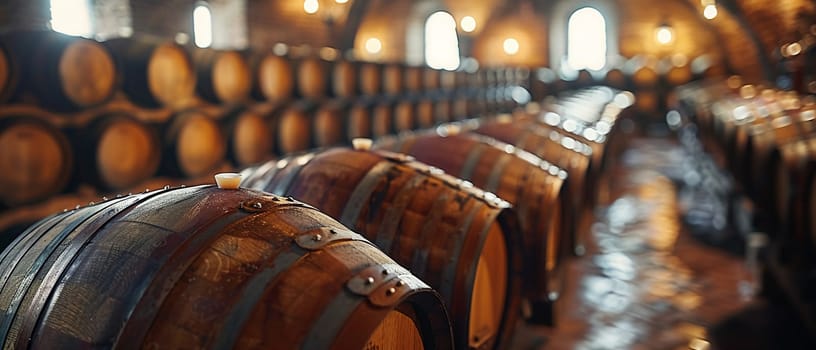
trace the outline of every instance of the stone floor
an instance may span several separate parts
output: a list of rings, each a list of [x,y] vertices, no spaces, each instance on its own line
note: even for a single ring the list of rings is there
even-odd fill
[[[594,241],[583,257],[572,259],[568,264],[568,285],[557,320],[557,327],[523,326],[518,333],[514,348],[525,349],[815,349],[797,320],[785,306],[768,302],[757,296],[758,286],[757,269],[743,257],[704,243],[689,232],[680,217],[684,209],[675,183],[668,176],[683,160],[676,157],[683,150],[674,142],[655,139],[640,139],[633,142],[616,163],[610,204],[597,210],[596,220],[591,229]]]

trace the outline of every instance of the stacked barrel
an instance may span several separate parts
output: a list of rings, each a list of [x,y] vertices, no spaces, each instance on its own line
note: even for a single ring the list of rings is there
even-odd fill
[[[816,142],[816,104],[812,98],[760,85],[744,84],[739,77],[734,76],[725,81],[710,81],[686,86],[678,91],[682,110],[698,126],[702,143],[709,152],[716,155],[720,166],[729,170],[738,183],[737,191],[746,195],[755,207],[755,223],[758,229],[768,234],[772,241],[772,248],[767,260],[771,277],[764,286],[770,289],[782,289],[803,313],[810,326],[816,326],[816,316],[806,306],[813,302],[812,276],[816,268],[813,251],[816,247],[816,222],[814,212],[816,196]]]
[[[0,38],[3,62],[12,68],[0,92],[0,164],[7,170],[0,179],[0,227],[18,232],[1,236],[0,277],[0,343],[4,347],[68,347],[361,348],[508,348],[519,320],[553,325],[566,277],[565,258],[582,253],[618,118],[633,102],[631,93],[595,86],[564,93],[561,98],[519,107],[529,101],[527,68],[492,67],[473,72],[451,72],[396,63],[376,63],[339,59],[330,48],[315,54],[199,49],[148,38],[124,38],[104,42],[39,32],[10,34]],[[243,169],[240,189],[237,174],[218,174],[219,186],[199,185],[215,173]],[[63,212],[40,219],[59,205]]]

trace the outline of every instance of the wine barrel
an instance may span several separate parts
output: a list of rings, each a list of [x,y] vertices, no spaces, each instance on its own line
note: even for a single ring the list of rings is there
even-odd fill
[[[569,234],[562,222],[562,215],[571,215],[561,210],[570,204],[561,202],[568,200],[567,187],[561,187],[567,179],[565,171],[529,153],[493,139],[470,133],[441,135],[434,131],[416,134],[403,134],[399,137],[378,141],[375,147],[408,154],[420,161],[439,168],[464,180],[470,181],[476,186],[509,201],[518,210],[523,237],[523,252],[526,274],[524,295],[531,306],[533,321],[552,324],[554,320],[552,304],[563,291],[565,278],[563,261],[564,255],[563,238]]]
[[[253,68],[254,81],[252,91],[252,95],[255,100],[261,101],[280,102],[287,101],[293,97],[293,93],[295,82],[294,73],[290,62],[287,58],[275,55],[271,53],[255,56],[252,64]]]
[[[273,124],[268,121],[269,117],[264,112],[250,107],[237,107],[226,113],[219,123],[227,138],[227,156],[234,165],[243,167],[261,162],[272,158],[275,137]]]
[[[403,66],[396,63],[389,63],[384,66],[382,75],[383,81],[382,87],[385,94],[394,95],[398,95],[404,92],[405,85],[404,79]]]
[[[353,62],[342,60],[332,62],[331,86],[332,96],[336,97],[351,98],[358,95],[357,68]]]
[[[78,158],[79,179],[93,184],[97,187],[107,191],[115,191],[131,188],[152,177],[156,174],[160,164],[162,148],[158,132],[155,127],[139,120],[136,111],[125,109],[106,109],[90,122],[79,129],[75,140],[77,153],[85,156]]]
[[[360,92],[364,95],[369,96],[375,96],[380,94],[382,90],[382,66],[375,63],[367,62],[362,62],[358,68]]]
[[[426,97],[418,101],[415,108],[416,117],[418,124],[418,128],[423,129],[430,128],[437,124],[445,122],[446,121],[440,121],[436,113],[434,101],[431,99]]]
[[[457,85],[457,80],[458,72],[454,71],[443,70],[440,74],[440,78],[439,83],[441,89],[448,92],[456,89]]]
[[[347,128],[347,140],[352,140],[355,138],[372,138],[372,114],[370,108],[367,103],[357,101],[359,102],[350,103],[347,107],[348,123]]]
[[[313,130],[312,134],[315,147],[325,147],[338,145],[346,141],[346,128],[348,124],[343,113],[342,103],[328,101],[321,104],[314,113],[313,120]]]
[[[176,114],[163,126],[163,141],[164,145],[163,162],[161,173],[169,176],[194,178],[209,174],[219,167],[225,159],[227,146],[226,137],[212,114],[200,109],[189,109]]]
[[[289,106],[277,117],[277,150],[280,155],[284,155],[305,150],[312,147],[311,136],[311,132],[312,124],[308,113],[311,105],[302,101]]]
[[[105,45],[115,54],[120,70],[120,75],[123,79],[122,88],[130,100],[139,105],[153,108],[163,106],[178,108],[189,105],[195,96],[196,78],[196,73],[189,54],[183,47],[171,42],[156,41],[143,38],[119,38],[106,41]]]
[[[693,77],[692,76],[691,66],[688,64],[680,66],[672,66],[665,75],[665,79],[666,83],[670,86],[677,86],[685,84],[691,81]]]
[[[419,125],[419,121],[416,114],[416,106],[411,100],[403,100],[398,102],[394,106],[394,128],[397,133],[415,130]]]
[[[372,134],[375,139],[383,136],[394,134],[394,115],[393,104],[387,101],[377,103],[373,106],[372,121]]]
[[[452,316],[455,342],[460,348],[489,348],[505,345],[517,319],[519,306],[521,255],[516,251],[520,240],[515,214],[505,202],[471,187],[467,190],[457,178],[439,174],[439,170],[411,160],[403,155],[336,148],[317,153],[310,153],[267,164],[255,169],[245,170],[245,186],[292,196],[313,205],[369,238],[399,263],[403,264],[441,293]]]
[[[405,91],[411,93],[418,93],[422,91],[424,87],[423,76],[424,73],[422,68],[417,66],[406,66],[403,71],[404,75],[403,79]]]
[[[105,47],[94,41],[49,31],[36,31],[32,32],[10,32],[0,37],[1,45],[4,48],[0,65],[0,101],[7,100],[13,96],[20,97],[27,93],[32,93],[38,104],[53,110],[62,111],[74,111],[98,105],[108,101],[116,91],[117,77],[114,59]]]
[[[617,68],[613,68],[608,71],[605,76],[605,83],[609,86],[618,89],[626,89],[629,87],[627,83],[627,78],[621,70]]]
[[[524,150],[567,171],[570,179],[566,185],[569,189],[568,193],[570,199],[565,211],[572,213],[564,224],[568,226],[570,234],[566,237],[575,253],[581,256],[585,250],[587,238],[582,226],[586,224],[587,218],[591,216],[592,207],[590,198],[595,192],[595,186],[589,181],[592,163],[590,161],[591,152],[586,145],[581,143],[570,137],[560,134],[555,130],[546,128],[531,121],[515,120],[499,120],[499,121],[483,123],[473,130],[473,132],[491,137]]]
[[[238,103],[246,101],[252,88],[252,77],[249,65],[242,53],[232,50],[196,49],[192,54],[192,59],[196,68],[196,90],[199,96],[210,102],[217,104],[227,104]]]
[[[43,112],[34,108],[7,113],[0,120],[0,169],[5,169],[0,176],[0,202],[8,207],[40,201],[62,191],[67,184],[73,169],[74,160],[73,151],[68,139],[58,128],[39,117]]]
[[[442,98],[435,102],[434,112],[436,116],[436,120],[440,123],[445,123],[453,121],[454,111],[454,103],[450,99],[446,98]]]
[[[330,68],[328,62],[318,58],[310,57],[296,61],[296,89],[299,96],[308,99],[320,99],[326,97],[329,91],[330,86],[328,77]]]
[[[8,50],[5,45],[0,40],[0,103],[8,102],[14,92],[14,88],[18,82],[19,76],[13,71]]]
[[[425,91],[431,92],[439,90],[441,87],[442,82],[441,81],[443,74],[441,70],[440,70],[427,67],[423,69],[423,87]]]
[[[0,311],[7,316],[0,320],[0,345],[10,348],[239,348],[316,348],[325,349],[368,348],[452,348],[450,327],[439,295],[359,235],[311,207],[292,200],[250,190],[228,190],[206,185],[162,190],[121,197],[52,216],[32,226],[0,255]]]

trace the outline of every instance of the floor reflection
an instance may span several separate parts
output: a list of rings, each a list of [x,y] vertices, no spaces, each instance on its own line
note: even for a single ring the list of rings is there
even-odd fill
[[[681,148],[674,143],[658,140],[639,140],[623,155],[614,174],[612,191],[614,199],[607,208],[599,208],[597,218],[591,229],[594,240],[586,255],[570,262],[568,290],[561,306],[556,329],[526,326],[520,331],[516,348],[539,349],[713,349],[710,331],[712,327],[753,302],[755,279],[747,268],[743,258],[703,245],[684,231],[680,216],[679,198],[675,185],[669,177],[678,172],[676,168],[683,161]]]

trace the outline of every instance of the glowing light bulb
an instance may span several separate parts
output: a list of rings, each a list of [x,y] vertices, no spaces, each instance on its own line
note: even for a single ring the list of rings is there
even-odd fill
[[[304,11],[308,14],[315,14],[319,9],[319,5],[318,0],[305,0],[303,5]]]
[[[475,30],[476,26],[476,19],[471,16],[466,16],[461,19],[460,24],[460,26],[464,32],[472,32]]]
[[[669,27],[665,26],[660,26],[662,27],[659,27],[656,33],[656,40],[661,44],[667,44],[671,42],[673,38],[673,34],[671,29]]]
[[[380,40],[376,38],[370,38],[366,40],[365,45],[365,49],[368,53],[372,54],[376,54],[382,51],[382,44]]]
[[[710,4],[705,6],[703,13],[703,15],[706,19],[710,20],[716,18],[718,14],[718,11],[716,5],[712,4]]]
[[[508,38],[504,40],[503,45],[504,52],[509,55],[514,55],[518,53],[519,49],[520,48],[519,43],[516,39],[512,38]]]

